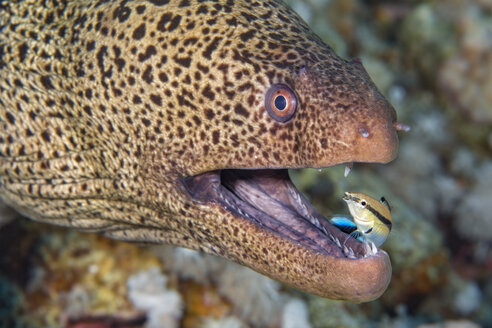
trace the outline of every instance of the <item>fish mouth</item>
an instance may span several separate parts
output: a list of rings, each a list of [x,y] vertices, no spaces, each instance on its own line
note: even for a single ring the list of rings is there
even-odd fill
[[[218,204],[236,217],[240,217],[278,235],[282,238],[288,239],[321,255],[339,258],[358,259],[376,255],[379,250],[373,246],[356,240],[334,226],[313,207],[310,203],[297,189],[291,180],[287,169],[224,169],[204,173],[184,179],[184,184],[193,199],[201,203],[213,203]]]

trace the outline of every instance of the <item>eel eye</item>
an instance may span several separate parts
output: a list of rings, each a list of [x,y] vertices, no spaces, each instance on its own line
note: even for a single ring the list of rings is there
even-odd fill
[[[297,98],[294,92],[287,85],[283,84],[275,84],[270,87],[266,94],[265,106],[269,114],[276,120],[283,123],[291,119],[295,113],[297,108]]]

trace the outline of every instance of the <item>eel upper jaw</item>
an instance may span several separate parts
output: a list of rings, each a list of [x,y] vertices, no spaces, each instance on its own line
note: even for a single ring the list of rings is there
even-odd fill
[[[379,250],[352,238],[332,225],[312,207],[310,203],[303,197],[290,180],[287,169],[274,170],[270,169],[248,170],[226,169],[203,173],[195,176],[186,178],[183,183],[193,199],[203,204],[211,203],[218,204],[235,216],[253,223],[260,227],[292,241],[298,243],[311,250],[322,255],[336,258],[359,259],[375,255]]]

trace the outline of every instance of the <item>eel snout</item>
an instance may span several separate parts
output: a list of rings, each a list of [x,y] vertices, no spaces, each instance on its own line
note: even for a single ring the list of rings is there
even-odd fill
[[[355,260],[338,258],[332,258],[320,255],[315,256],[313,259],[306,257],[306,262],[312,260],[319,265],[311,272],[309,272],[308,281],[305,285],[293,286],[319,296],[356,302],[366,302],[376,299],[381,296],[388,286],[391,279],[392,269],[388,254],[382,250],[378,250],[376,254],[360,259]]]

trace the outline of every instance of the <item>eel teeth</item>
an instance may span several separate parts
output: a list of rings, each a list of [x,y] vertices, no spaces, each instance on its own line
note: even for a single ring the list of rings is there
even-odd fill
[[[353,163],[347,163],[345,166],[344,177],[346,178],[349,174],[351,171],[353,167]]]
[[[371,242],[371,246],[373,254],[374,255],[376,255],[378,252],[378,250],[376,246],[373,242]]]
[[[378,250],[376,246],[373,242],[363,242],[363,243],[365,250],[365,256],[363,257],[373,256],[377,254],[378,252]]]
[[[346,256],[350,258],[356,258],[355,253],[352,249],[346,246],[344,246],[343,251]]]
[[[337,238],[333,235],[330,233],[328,235],[331,240],[335,243],[336,243],[338,247],[342,248],[341,245],[341,243],[338,238]]]
[[[291,195],[293,196],[297,203],[301,208],[303,213],[302,214],[306,219],[320,230],[326,234],[327,235],[328,233],[326,229],[321,224],[317,218],[310,214],[305,204],[302,200],[300,195],[295,189],[290,186],[289,185],[288,189]]]

